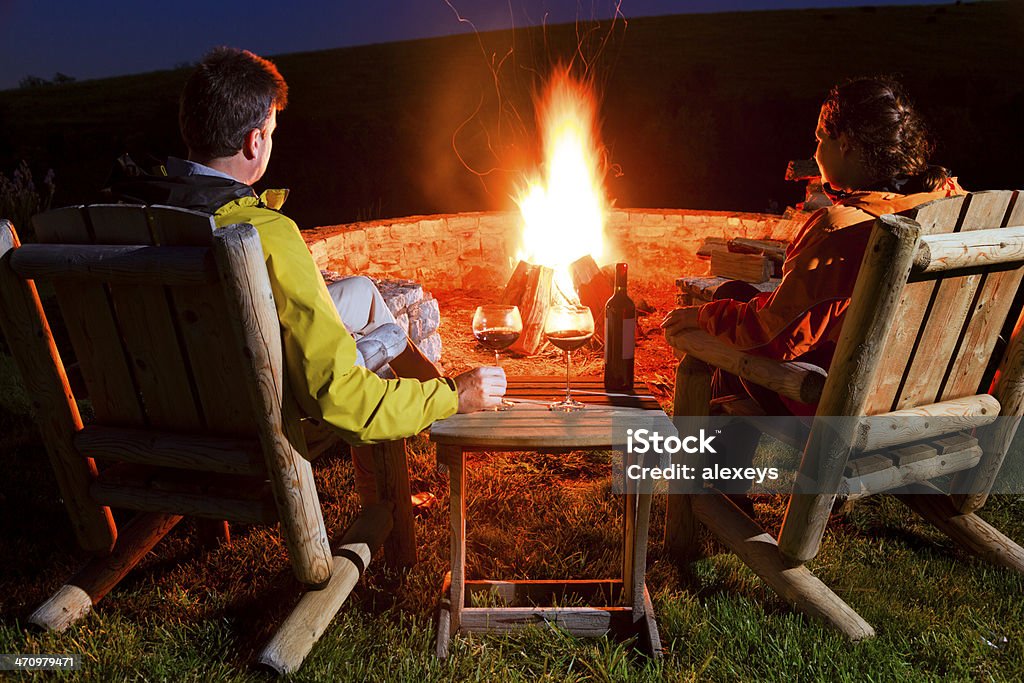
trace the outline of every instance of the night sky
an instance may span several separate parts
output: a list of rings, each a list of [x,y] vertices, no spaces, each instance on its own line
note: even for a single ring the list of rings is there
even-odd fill
[[[14,87],[28,75],[51,79],[58,71],[79,80],[171,68],[198,59],[212,47],[223,44],[243,47],[268,56],[322,49],[448,35],[476,29],[481,31],[539,24],[610,18],[617,9],[613,0],[369,0],[363,2],[312,0],[250,0],[244,3],[179,0],[172,2],[78,2],[74,0],[0,0],[0,90]],[[949,4],[934,0],[904,0],[893,2],[868,2],[860,0],[621,0],[620,11],[625,18],[694,12],[906,4]]]

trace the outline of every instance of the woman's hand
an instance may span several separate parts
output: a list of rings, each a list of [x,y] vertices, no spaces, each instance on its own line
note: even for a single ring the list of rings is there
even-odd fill
[[[677,334],[686,329],[693,329],[698,327],[698,316],[699,306],[692,306],[688,307],[678,308],[669,312],[661,323],[661,327],[670,335]]]

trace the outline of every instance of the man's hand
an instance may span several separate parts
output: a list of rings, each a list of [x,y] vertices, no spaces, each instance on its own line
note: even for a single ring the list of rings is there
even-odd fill
[[[458,393],[458,413],[469,413],[494,408],[499,405],[506,391],[507,385],[505,372],[501,367],[484,366],[462,373],[454,378]]]
[[[698,316],[699,306],[691,306],[675,309],[668,313],[662,322],[661,327],[670,335],[676,334],[686,329],[698,328]]]

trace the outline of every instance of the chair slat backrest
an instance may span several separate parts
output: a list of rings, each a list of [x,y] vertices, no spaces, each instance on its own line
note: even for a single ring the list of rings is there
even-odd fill
[[[974,395],[986,391],[980,385],[1024,272],[1023,267],[1001,265],[941,272],[924,276],[912,275],[903,292],[864,413],[871,415],[912,408],[945,400]],[[932,202],[917,209],[911,216],[920,224],[922,236],[1021,225],[1021,208],[1016,205],[1017,193],[1009,191],[984,192]]]
[[[52,285],[98,421],[107,424],[122,426],[144,426],[146,421],[136,387],[133,369],[122,347],[119,325],[104,285],[99,283],[55,279]],[[80,207],[69,207],[35,216],[33,221],[37,238],[43,243],[84,244],[93,243],[92,235],[84,214]]]
[[[99,424],[114,426],[138,426],[235,436],[254,435],[256,423],[250,404],[240,391],[241,361],[234,352],[225,299],[218,283],[171,287],[154,280],[153,284],[133,285],[55,279],[54,288]],[[172,208],[113,205],[97,205],[86,207],[72,207],[37,216],[35,223],[39,240],[44,243],[210,247],[214,225],[209,215]]]

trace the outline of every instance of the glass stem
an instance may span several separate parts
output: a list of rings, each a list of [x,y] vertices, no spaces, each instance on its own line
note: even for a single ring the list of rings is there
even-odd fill
[[[565,353],[566,357],[566,397],[565,399],[566,403],[571,402],[570,377],[571,354],[567,349]]]
[[[495,349],[494,353],[495,359],[495,364],[500,367],[500,362],[499,351]]]

